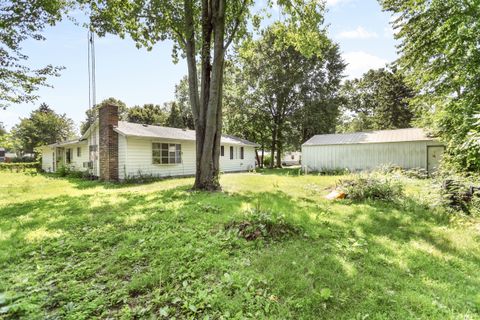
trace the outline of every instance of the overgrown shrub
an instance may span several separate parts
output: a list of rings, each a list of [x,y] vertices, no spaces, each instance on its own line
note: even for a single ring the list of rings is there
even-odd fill
[[[340,189],[344,191],[349,199],[356,200],[380,200],[389,201],[396,200],[403,196],[403,186],[401,182],[387,177],[378,177],[372,173],[367,175],[356,175],[351,178],[340,180],[338,184]]]
[[[269,167],[271,163],[271,157],[269,156],[264,156],[263,162],[263,166],[265,167]]]
[[[40,166],[41,165],[37,162],[30,162],[26,163],[0,163],[0,171],[1,171],[22,172],[34,170],[38,170]]]
[[[289,220],[286,219],[285,215],[279,214],[270,211],[262,210],[258,208],[246,212],[246,216],[244,220],[230,222],[225,226],[225,230],[230,231],[234,231],[240,237],[250,241],[258,239],[275,240],[282,239],[301,234],[303,233],[303,228]]]
[[[375,171],[382,174],[399,174],[405,176],[409,178],[418,179],[425,179],[429,177],[428,172],[427,170],[423,168],[419,168],[403,169],[402,167],[395,165],[387,164],[389,165],[384,165],[377,168]]]
[[[462,212],[466,214],[478,215],[480,212],[480,180],[469,177],[465,177],[450,175],[451,176],[441,178],[441,194],[442,204],[448,211],[455,212]]]
[[[58,167],[56,171],[56,174],[60,177],[65,177],[69,175],[71,171],[71,169],[69,167],[65,166],[61,165],[63,166]]]

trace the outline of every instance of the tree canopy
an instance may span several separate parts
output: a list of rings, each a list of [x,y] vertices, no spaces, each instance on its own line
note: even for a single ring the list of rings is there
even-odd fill
[[[36,92],[40,86],[48,86],[47,82],[48,76],[59,76],[59,71],[63,68],[48,65],[39,69],[32,69],[24,63],[29,59],[22,51],[22,42],[27,39],[32,39],[40,41],[45,39],[42,35],[42,31],[48,26],[55,25],[66,13],[71,4],[69,0],[43,0],[39,1],[25,0],[18,0],[14,1],[1,1],[0,7],[0,108],[5,108],[10,105],[25,102],[31,102],[38,98]]]
[[[396,30],[396,38],[402,42],[399,47],[401,55],[398,63],[407,76],[407,81],[417,93],[416,98],[412,100],[412,104],[421,115],[421,123],[443,139],[447,145],[447,161],[456,168],[462,170],[480,170],[480,145],[472,142],[471,138],[478,129],[476,115],[480,113],[480,0],[420,0],[414,1],[392,0],[381,0],[384,9],[395,15],[393,26]]]
[[[404,76],[395,69],[382,68],[375,70],[370,70],[359,79],[349,80],[345,82],[342,88],[342,123],[338,131],[347,132],[351,132],[371,130],[379,130],[405,128],[409,128],[414,115],[409,105],[409,101],[413,96],[413,91],[405,82]]]
[[[146,104],[142,106],[135,106],[127,109],[126,112],[125,120],[131,122],[152,125],[165,125],[167,117],[167,113],[163,107],[159,105],[150,104]]]
[[[115,98],[111,97],[106,99],[101,102],[93,107],[88,109],[85,111],[86,117],[85,121],[82,122],[80,126],[80,132],[82,135],[87,131],[90,126],[98,117],[98,110],[104,105],[108,104],[112,104],[118,106],[119,110],[119,119],[124,121],[127,117],[128,106],[122,101]]]
[[[238,75],[233,84],[238,89],[231,91],[240,95],[237,99],[233,99],[242,109],[236,108],[241,117],[230,111],[229,115],[235,117],[230,123],[241,120],[248,121],[243,128],[253,128],[248,131],[267,130],[270,135],[269,139],[272,155],[277,154],[276,165],[281,166],[281,154],[289,145],[297,149],[310,133],[319,131],[334,132],[338,110],[338,103],[334,102],[340,83],[345,65],[340,57],[338,47],[328,39],[324,29],[317,30],[318,37],[322,37],[322,46],[313,54],[305,56],[294,43],[287,40],[291,30],[294,26],[277,22],[265,29],[259,39],[247,41],[240,48],[239,69]],[[325,120],[323,128],[321,121],[317,122],[318,119]],[[239,85],[243,82],[243,88]]]
[[[37,110],[32,111],[29,117],[21,119],[20,123],[13,128],[11,132],[12,136],[20,142],[19,151],[25,153],[33,153],[37,147],[67,140],[74,137],[74,128],[73,121],[64,114],[58,114],[47,105],[42,103]]]

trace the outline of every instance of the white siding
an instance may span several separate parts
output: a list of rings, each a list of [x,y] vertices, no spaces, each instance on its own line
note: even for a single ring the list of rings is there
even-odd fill
[[[67,146],[65,146],[65,153],[67,149],[71,149],[72,150],[71,155],[71,163],[66,165],[70,168],[75,171],[85,171],[89,168],[83,166],[83,163],[89,161],[88,149],[88,145],[86,143],[83,143],[79,144],[75,144]],[[77,155],[77,148],[80,148],[81,151],[80,156]],[[65,154],[64,159],[66,159],[66,155]]]
[[[119,160],[119,169],[124,171],[123,173],[119,172],[119,176],[128,177],[134,177],[143,174],[161,177],[192,175],[195,173],[195,143],[191,141],[178,141],[155,139],[141,139],[130,137],[126,137],[126,143],[125,162],[121,168]],[[152,143],[158,143],[170,143],[181,144],[182,154],[182,164],[152,164]]]
[[[128,177],[134,177],[142,174],[160,177],[180,176],[195,175],[196,148],[194,141],[167,140],[157,139],[145,139],[119,136],[119,178],[124,179]],[[220,170],[225,172],[240,171],[246,171],[255,168],[255,155],[253,147],[244,146],[244,159],[240,159],[240,146],[234,146],[234,159],[230,160],[229,145],[224,145],[225,149],[225,155],[220,158]],[[182,164],[152,164],[152,143],[158,143],[170,143],[181,144],[182,154]]]
[[[118,157],[119,157],[118,161],[118,165],[119,173],[118,171],[119,179],[121,180],[125,179],[126,175],[126,170],[127,150],[127,144],[126,137],[122,135],[118,135]]]
[[[97,150],[96,152],[92,152],[88,151],[88,160],[86,161],[93,161],[93,166],[92,171],[91,173],[95,176],[99,176],[99,130],[98,123],[94,123],[96,124],[93,124],[94,128],[91,134],[89,134],[88,139],[88,150],[90,150],[89,146],[97,146]]]
[[[42,148],[42,170],[46,172],[53,172],[53,154],[55,151],[55,149],[51,147],[47,146],[46,146]]]
[[[363,170],[371,170],[383,165],[395,165],[406,169],[413,168],[426,168],[427,153],[427,142],[423,141],[417,141],[413,142],[376,143],[364,144],[349,144],[335,145],[313,146],[302,146],[302,166],[305,170],[314,171],[338,169]]]
[[[236,145],[222,144],[224,147],[224,156],[220,156],[220,170],[223,172],[229,172],[244,171],[253,170],[255,167],[255,152],[253,147],[243,146],[244,150],[244,159],[240,159],[240,150],[241,146]],[[234,152],[233,153],[234,157],[230,160],[230,147],[233,147]]]

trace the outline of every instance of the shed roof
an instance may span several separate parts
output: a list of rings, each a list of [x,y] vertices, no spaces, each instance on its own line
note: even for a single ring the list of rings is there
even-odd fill
[[[182,140],[195,141],[196,137],[194,130],[183,129],[160,126],[140,124],[123,121],[119,121],[117,126],[114,130],[119,133],[126,136],[130,136],[150,138],[159,138],[175,140]],[[257,144],[244,139],[229,135],[222,135],[221,142],[224,143],[251,146],[258,146]]]
[[[424,130],[420,128],[409,128],[407,129],[383,130],[364,132],[338,134],[332,134],[316,135],[314,136],[303,144],[305,146],[330,145],[353,144],[383,143],[394,142],[423,141],[436,140],[433,138],[428,136]]]

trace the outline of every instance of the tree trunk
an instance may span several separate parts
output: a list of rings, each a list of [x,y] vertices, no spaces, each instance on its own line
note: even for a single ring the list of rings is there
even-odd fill
[[[255,149],[255,154],[257,162],[258,167],[262,166],[261,165],[260,162],[260,158],[258,153],[258,149]]]
[[[279,125],[278,127],[277,140],[277,148],[276,163],[276,167],[278,168],[282,168],[282,163],[281,159],[283,150],[283,143],[282,126]]]
[[[264,153],[265,151],[263,143],[261,149],[262,150],[261,157],[261,168],[265,167],[264,166]]]
[[[203,24],[202,30],[211,35],[213,29],[214,40],[213,47],[213,62],[211,65],[211,77],[202,77],[202,103],[199,114],[199,125],[196,129],[197,145],[197,152],[196,157],[197,167],[195,181],[193,188],[199,190],[216,191],[221,189],[219,181],[219,161],[221,130],[222,88],[223,84],[224,55],[225,5],[224,0],[212,0],[210,8],[202,7],[202,19],[204,19],[203,14],[205,14],[207,19],[211,14],[212,28],[210,28],[208,23]],[[201,63],[204,67],[209,67],[210,53],[205,49],[202,52]],[[203,35],[203,46],[210,47],[209,38]],[[201,6],[208,6],[209,1],[203,1]]]
[[[275,154],[277,142],[277,129],[275,124],[274,127],[272,131],[272,136],[271,153],[271,157],[270,168],[273,168],[275,163]]]

